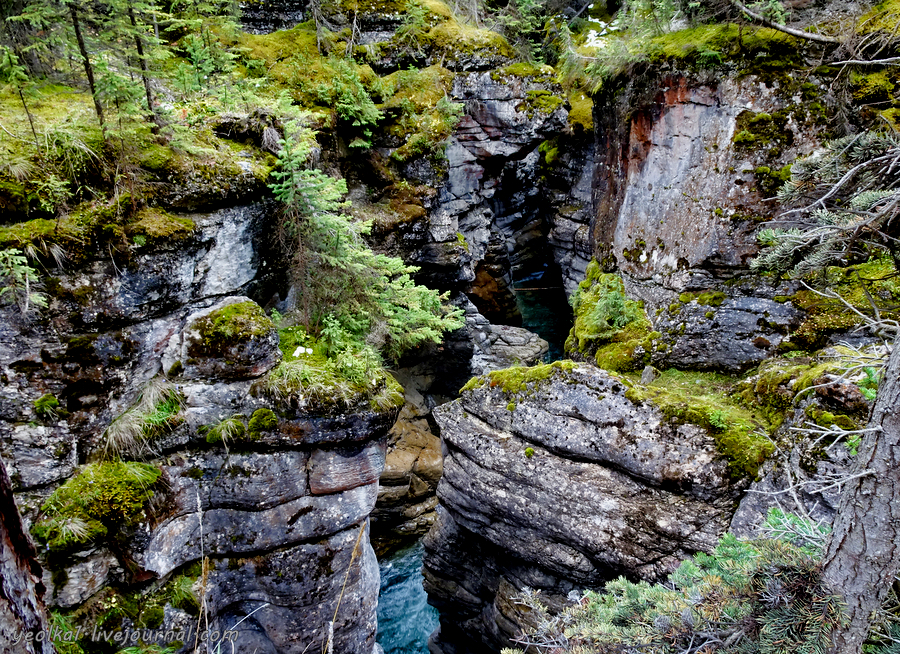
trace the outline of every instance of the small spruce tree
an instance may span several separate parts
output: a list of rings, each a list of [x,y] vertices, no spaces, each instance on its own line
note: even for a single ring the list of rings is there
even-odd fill
[[[419,269],[405,265],[401,259],[374,253],[363,239],[369,228],[369,223],[356,221],[346,213],[349,204],[343,200],[347,190],[346,183],[319,170],[307,167],[307,159],[315,141],[312,131],[290,121],[286,125],[279,155],[279,170],[273,173],[275,180],[270,186],[283,207],[280,237],[290,256],[290,277],[298,292],[297,317],[310,333],[319,336],[340,350],[347,345],[368,346],[395,360],[408,350],[424,343],[441,341],[442,333],[462,327],[461,312],[442,305],[445,296],[413,282],[412,275]]]

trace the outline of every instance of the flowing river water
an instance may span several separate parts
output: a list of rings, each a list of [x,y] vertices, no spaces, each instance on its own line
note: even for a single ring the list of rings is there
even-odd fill
[[[424,547],[420,539],[413,544],[395,552],[380,562],[381,582],[378,611],[378,633],[377,640],[387,654],[428,654],[427,642],[429,636],[438,626],[438,611],[427,604],[427,597],[422,584],[422,561]]]

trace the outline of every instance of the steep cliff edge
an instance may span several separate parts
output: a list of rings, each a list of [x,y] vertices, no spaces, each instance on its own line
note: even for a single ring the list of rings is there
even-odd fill
[[[569,589],[598,585],[619,575],[658,579],[693,552],[710,549],[727,526],[741,486],[729,474],[729,462],[717,449],[716,439],[700,426],[667,418],[654,404],[632,402],[631,383],[584,364],[556,363],[527,369],[513,368],[476,379],[459,400],[434,410],[445,448],[444,473],[437,492],[441,503],[438,523],[428,536],[425,575],[430,599],[441,611],[441,629],[437,642],[444,652],[486,651],[507,643],[522,623],[511,597],[525,585],[564,596]]]
[[[740,372],[779,351],[796,348],[786,336],[803,321],[801,304],[787,301],[799,288],[748,273],[749,260],[759,251],[755,236],[760,222],[774,218],[778,207],[772,199],[778,186],[789,176],[791,161],[816,149],[825,136],[831,98],[826,79],[810,76],[802,84],[778,72],[776,57],[785,65],[800,65],[788,36],[762,33],[728,54],[734,69],[718,75],[687,67],[676,58],[668,60],[659,72],[646,70],[597,97],[596,114],[599,160],[595,170],[594,199],[597,215],[592,227],[595,257],[622,275],[629,295],[643,301],[662,345],[650,357],[654,365]],[[717,293],[714,303],[694,301],[699,295]]]
[[[272,293],[264,257],[271,207],[263,204],[170,218],[184,228],[181,238],[131,245],[129,260],[91,259],[70,269],[55,271],[50,305],[39,322],[26,321],[6,306],[0,355],[3,373],[2,446],[21,508],[40,543],[47,603],[83,629],[82,648],[95,652],[122,630],[141,628],[160,631],[144,641],[194,651],[194,636],[231,631],[228,641],[241,651],[302,652],[331,638],[334,650],[369,654],[375,650],[378,567],[368,538],[368,517],[375,505],[387,434],[403,401],[395,382],[378,377],[364,391],[348,393],[348,387],[306,389],[272,377],[283,356],[276,327],[249,295],[264,300]],[[95,627],[108,632],[95,641]]]

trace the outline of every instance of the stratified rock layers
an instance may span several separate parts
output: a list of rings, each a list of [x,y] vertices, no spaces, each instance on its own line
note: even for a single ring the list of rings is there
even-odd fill
[[[786,299],[797,288],[749,273],[748,264],[758,251],[756,233],[760,222],[776,218],[770,174],[813,150],[820,144],[821,127],[808,119],[806,107],[789,88],[751,76],[739,79],[667,72],[652,78],[629,80],[596,100],[597,154],[593,193],[596,218],[592,224],[594,256],[623,277],[629,295],[643,301],[663,345],[650,356],[656,366],[740,372],[773,355],[791,328],[799,324],[800,312]],[[776,142],[760,148],[766,138],[744,131],[756,124],[771,124],[775,116],[784,123]],[[812,79],[810,89],[822,83]]]
[[[511,594],[527,585],[558,595],[572,589],[593,586],[620,575],[658,580],[690,554],[710,549],[727,527],[737,494],[711,436],[695,425],[670,423],[652,404],[635,404],[626,397],[627,383],[596,368],[580,365],[568,371],[556,368],[548,379],[532,382],[516,395],[488,383],[464,393],[459,400],[434,410],[445,448],[444,473],[438,491],[441,506],[437,525],[428,536],[425,575],[430,601],[441,610],[441,630],[437,642],[444,652],[480,651],[505,644],[517,631]]]
[[[275,396],[266,390],[265,377],[282,359],[275,327],[252,297],[263,301],[273,293],[263,270],[264,235],[272,213],[266,204],[185,216],[194,227],[184,238],[136,250],[119,276],[112,261],[94,260],[60,274],[46,321],[29,323],[19,320],[8,307],[0,307],[0,375],[0,445],[26,525],[42,519],[41,507],[49,494],[81,471],[81,464],[107,459],[108,427],[152,387],[164,387],[180,400],[176,415],[154,434],[137,427],[150,442],[123,456],[145,460],[162,471],[139,521],[110,527],[110,534],[43,557],[46,604],[65,613],[78,608],[88,631],[127,593],[139,606],[177,575],[189,576],[206,609],[211,631],[236,628],[235,651],[280,654],[321,651],[330,637],[334,652],[369,654],[375,651],[378,567],[369,539],[368,517],[375,505],[387,434],[397,416],[396,408],[373,410],[365,397],[316,404],[300,392]],[[167,630],[198,624],[197,618],[167,601],[159,628]],[[109,620],[107,629],[143,626],[121,618]],[[235,432],[215,432],[216,427],[229,420],[240,428]],[[40,411],[42,395],[58,403],[52,411]],[[203,560],[209,562],[206,574],[197,574]],[[193,638],[181,651],[194,651]]]

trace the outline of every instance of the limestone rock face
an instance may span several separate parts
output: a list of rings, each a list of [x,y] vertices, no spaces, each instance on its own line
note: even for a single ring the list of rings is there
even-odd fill
[[[220,301],[221,296],[265,293],[272,279],[266,273],[260,253],[269,212],[264,203],[189,215],[196,229],[184,239],[167,242],[159,248],[135,248],[127,265],[104,258],[88,262],[59,275],[45,324],[24,323],[6,306],[0,324],[0,366],[7,381],[0,388],[0,452],[6,461],[17,492],[46,487],[71,476],[75,468],[96,445],[98,438],[111,421],[131,406],[149,380],[160,372],[162,356],[172,339],[183,331],[185,315]],[[38,415],[34,401],[45,395],[52,395],[59,404],[49,415]],[[25,500],[26,511],[33,503]]]
[[[445,151],[447,162],[446,179],[427,166],[413,163],[405,173],[410,178],[440,189],[429,203],[426,213],[391,247],[422,268],[421,276],[437,286],[465,291],[488,321],[516,325],[520,319],[512,287],[514,280],[562,264],[567,288],[572,289],[590,258],[590,241],[587,224],[590,220],[593,139],[582,131],[575,135],[567,122],[568,113],[562,89],[546,74],[520,76],[499,70],[456,75],[451,99],[464,105],[464,114]],[[551,138],[563,154],[548,164],[541,148]],[[551,248],[545,247],[551,233]]]
[[[776,301],[763,295],[772,295],[768,289],[755,289],[746,295],[739,295],[739,289],[731,288],[731,296],[723,296],[720,303],[715,306],[696,299],[690,299],[685,303],[677,303],[678,311],[670,310],[662,312],[654,325],[654,329],[661,333],[660,342],[667,343],[665,349],[659,348],[650,355],[653,364],[662,368],[675,367],[682,369],[721,370],[734,373],[740,372],[770,356],[774,349],[784,341],[786,332],[799,325],[801,313],[789,303]]]
[[[247,0],[240,3],[242,27],[245,31],[257,34],[265,34],[284,29],[289,29],[304,21],[304,17],[308,2],[304,0]]]
[[[411,537],[425,534],[434,522],[437,503],[436,490],[443,468],[440,439],[433,434],[427,420],[427,410],[423,412],[411,404],[407,404],[402,410],[397,422],[390,432],[385,465],[379,481],[377,505],[373,515],[373,529],[377,537],[375,545],[377,549],[387,551],[396,544]]]
[[[172,415],[153,428],[143,417],[130,435],[139,443],[122,455],[150,463],[162,473],[138,512],[85,542],[42,558],[46,603],[61,609],[85,608],[84,615],[97,617],[125,598],[136,607],[153,605],[168,583],[182,575],[196,581],[204,557],[210,562],[203,589],[197,580],[193,590],[205,597],[211,629],[225,630],[240,622],[234,650],[292,654],[321,649],[331,633],[333,652],[375,653],[378,568],[369,539],[368,518],[376,502],[388,431],[398,415],[396,408],[372,409],[366,397],[325,406],[297,393],[274,397],[266,388],[266,374],[281,361],[276,329],[259,304],[273,297],[279,273],[268,274],[265,234],[270,230],[271,206],[259,204],[181,217],[195,227],[176,238],[135,245],[126,260],[95,259],[57,274],[50,305],[38,323],[21,321],[6,304],[0,307],[0,447],[27,527],[48,517],[40,511],[46,497],[83,469],[104,459],[113,421],[124,425],[155,387],[178,399]],[[160,629],[178,629],[198,621],[168,595],[159,602]],[[193,638],[181,651],[194,651]]]
[[[493,325],[469,303],[466,309],[466,326],[472,336],[474,348],[471,369],[473,375],[481,375],[493,370],[503,369],[516,365],[532,365],[541,361],[549,348],[548,342],[535,334],[523,328],[506,325]]]
[[[433,433],[430,420],[432,407],[445,399],[431,393],[432,375],[413,374],[411,369],[401,378],[406,391],[406,403],[390,433],[385,468],[381,476],[377,507],[372,516],[376,550],[387,550],[393,545],[414,535],[424,535],[435,521],[437,503],[436,490],[443,468],[440,439]],[[464,301],[466,326],[460,330],[473,348],[466,370],[477,375],[514,365],[532,365],[539,362],[548,350],[547,342],[524,328],[490,324],[469,301]],[[455,394],[461,383],[449,391]]]
[[[710,550],[727,527],[738,491],[711,437],[697,425],[673,425],[651,404],[636,405],[625,397],[626,383],[591,366],[579,365],[570,371],[557,370],[545,380],[529,383],[526,390],[513,394],[487,384],[464,393],[459,400],[434,409],[444,446],[444,474],[438,488],[440,517],[427,542],[425,572],[430,601],[440,608],[442,622],[439,643],[445,652],[469,651],[471,634],[484,633],[478,649],[506,644],[517,628],[503,607],[513,605],[497,594],[502,580],[519,588],[526,584],[561,596],[573,588],[592,587],[621,574],[659,580],[692,552]]]
[[[758,251],[755,235],[760,221],[775,219],[773,197],[780,182],[774,175],[797,157],[810,153],[819,146],[821,129],[808,119],[806,104],[793,92],[751,76],[737,80],[727,76],[715,79],[669,73],[629,83],[613,96],[599,96],[595,111],[598,128],[598,153],[594,181],[595,220],[592,226],[593,254],[622,275],[629,295],[644,301],[656,331],[661,331],[665,354],[654,354],[653,364],[734,371],[746,369],[776,351],[789,325],[796,325],[800,313],[789,303],[775,303],[773,297],[794,293],[791,289],[773,287],[749,274],[748,264]],[[727,298],[713,306],[683,301],[684,294],[718,293]],[[809,92],[824,93],[819,82],[811,79]]]

